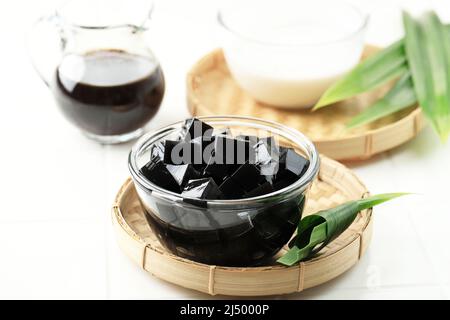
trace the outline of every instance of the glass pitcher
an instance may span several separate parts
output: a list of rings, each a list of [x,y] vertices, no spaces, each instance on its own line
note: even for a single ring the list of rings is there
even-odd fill
[[[163,98],[165,87],[164,76],[158,61],[144,40],[144,35],[147,30],[154,4],[147,0],[71,0],[53,13],[38,20],[30,32],[29,43],[32,60],[36,70],[52,92],[59,108],[67,119],[89,137],[101,143],[109,144],[123,142],[139,137],[143,132],[143,128],[157,113]]]

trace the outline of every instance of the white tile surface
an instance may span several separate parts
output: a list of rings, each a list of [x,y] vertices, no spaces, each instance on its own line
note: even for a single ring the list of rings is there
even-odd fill
[[[34,1],[19,0],[0,4],[0,35],[3,41],[0,80],[2,111],[0,134],[2,146],[0,165],[2,208],[0,212],[0,298],[43,298],[204,299],[208,296],[168,284],[147,274],[131,263],[116,245],[109,214],[110,206],[119,187],[128,175],[126,161],[131,144],[103,147],[84,138],[63,119],[48,92],[31,67],[24,46],[24,32],[39,14],[48,12],[58,0]],[[450,150],[448,144],[442,146],[429,128],[410,143],[366,162],[350,165],[373,192],[407,191],[420,193],[376,208],[374,235],[370,249],[357,266],[333,281],[300,294],[269,298],[314,299],[383,299],[400,298],[415,299],[450,298],[450,251],[447,246],[450,212],[448,204],[442,201],[448,198]],[[166,76],[167,88],[163,106],[148,128],[156,128],[187,116],[185,101],[185,75],[190,66],[204,53],[219,45],[214,23],[217,1],[197,0],[158,0],[149,42],[161,62]],[[368,1],[353,0],[372,15],[367,41],[386,45],[401,35],[400,8],[407,8],[416,12],[430,6],[438,9],[440,16],[450,21],[450,4],[445,1],[396,0]]]
[[[444,299],[448,298],[439,286],[401,286],[399,287],[385,287],[373,289],[369,288],[361,289],[337,289],[334,293],[326,288],[319,287],[304,293],[300,298],[305,299],[329,299],[333,300],[338,299],[367,300],[403,299],[422,300]]]
[[[0,224],[0,251],[2,255],[0,266],[0,298],[5,299],[15,298],[36,299],[101,299],[107,297],[108,279],[106,260],[105,228],[103,223],[67,221],[65,222],[30,222],[4,223]]]

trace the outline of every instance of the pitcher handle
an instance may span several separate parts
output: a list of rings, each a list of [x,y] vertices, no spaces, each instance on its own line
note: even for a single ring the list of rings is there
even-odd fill
[[[50,86],[51,78],[53,75],[60,60],[62,51],[65,45],[65,37],[64,37],[60,19],[55,13],[51,15],[43,16],[34,22],[28,31],[26,38],[27,50],[32,64],[39,76],[47,86]]]

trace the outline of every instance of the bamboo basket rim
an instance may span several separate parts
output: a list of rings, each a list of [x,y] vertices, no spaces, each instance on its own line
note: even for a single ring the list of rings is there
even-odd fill
[[[112,222],[119,227],[119,232],[123,232],[128,238],[132,240],[134,246],[140,247],[139,254],[132,257],[142,268],[158,276],[158,270],[149,271],[148,264],[152,265],[147,256],[153,252],[158,258],[165,258],[172,263],[180,263],[186,267],[191,267],[205,272],[209,272],[211,279],[209,279],[208,290],[198,290],[212,295],[217,294],[228,294],[220,291],[216,292],[210,288],[212,280],[214,284],[214,273],[219,271],[226,275],[238,274],[243,275],[257,272],[261,275],[272,272],[283,272],[286,274],[293,271],[298,272],[300,277],[305,281],[305,271],[312,267],[319,266],[324,260],[338,258],[342,252],[354,245],[357,240],[358,244],[357,261],[352,266],[357,262],[364,253],[363,241],[367,247],[370,242],[372,220],[372,209],[362,211],[359,215],[362,222],[358,226],[358,231],[347,237],[344,244],[336,247],[312,259],[291,267],[276,265],[252,267],[232,267],[209,265],[196,262],[176,256],[152,245],[135,232],[133,228],[128,222],[122,211],[121,207],[125,198],[129,192],[134,192],[134,185],[130,177],[128,178],[118,191],[112,209]],[[322,163],[327,169],[333,171],[333,175],[337,174],[349,181],[361,191],[360,197],[367,197],[369,193],[364,185],[358,177],[349,169],[333,160],[322,157]],[[299,292],[308,288],[299,283],[297,290],[279,293],[281,294],[286,293]],[[333,185],[333,187],[346,194],[346,190]],[[253,296],[261,296],[267,294],[261,293]],[[240,296],[239,292],[234,292],[234,295]],[[323,179],[320,172],[318,179]]]
[[[425,126],[424,115],[417,103],[412,110],[406,114],[398,117],[387,123],[384,123],[380,126],[364,128],[364,131],[347,132],[342,136],[333,134],[329,135],[320,135],[317,137],[311,137],[314,143],[318,145],[319,151],[338,160],[356,160],[367,159],[378,153],[383,152],[398,146],[414,138],[421,130]],[[197,88],[203,86],[197,83],[196,79],[208,74],[211,70],[215,70],[217,65],[227,64],[221,48],[217,48],[202,57],[193,64],[186,77],[186,82],[187,104],[189,112],[193,115],[206,115],[205,111],[209,114],[214,115],[227,113],[222,111],[216,113],[215,108],[204,101],[203,95],[198,92]],[[361,143],[365,144],[362,150],[352,155],[347,157],[340,152],[336,156],[336,151],[330,150],[332,145],[341,146],[344,148],[360,148]],[[365,49],[365,55],[375,52],[381,48],[377,46],[366,44]],[[387,137],[397,137],[393,140],[385,144],[379,141]],[[285,111],[286,109],[282,109],[272,108],[271,112],[278,115],[278,110]],[[375,151],[372,144],[374,140],[376,144]],[[225,75],[223,79],[227,79],[232,76]],[[212,61],[218,61],[211,66],[210,65]],[[308,135],[308,132],[296,128]],[[295,112],[295,109],[288,109],[290,111]],[[254,114],[246,114],[252,116],[257,116]]]
[[[220,48],[216,48],[194,63],[187,75],[187,82],[188,92],[190,93],[194,92],[193,82],[192,80],[196,73],[194,72],[206,61],[210,59],[220,53],[222,54],[223,50]],[[409,118],[413,119],[418,116],[422,114],[421,108],[417,107],[406,116],[384,126],[379,128],[371,129],[365,132],[365,135],[369,135],[379,133],[379,132],[388,130],[392,127],[397,125],[402,122],[411,120]],[[345,139],[349,139],[356,138],[362,135],[354,133],[341,138],[326,139],[326,138],[315,139],[316,142],[332,142],[341,141]],[[207,109],[208,109],[204,104],[200,102],[198,97],[194,94],[190,94],[190,99],[192,99],[193,103],[198,106],[202,106]],[[367,47],[374,48],[380,48],[380,47],[368,44]]]

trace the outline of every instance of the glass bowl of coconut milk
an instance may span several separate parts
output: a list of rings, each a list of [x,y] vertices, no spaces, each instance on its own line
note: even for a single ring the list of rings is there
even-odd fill
[[[328,87],[358,63],[364,47],[364,37],[367,25],[367,16],[356,7],[344,1],[338,0],[249,0],[232,1],[228,0],[218,12],[218,21],[220,26],[223,51],[229,68],[237,83],[257,100],[266,104],[284,108],[305,108],[313,106]]]

